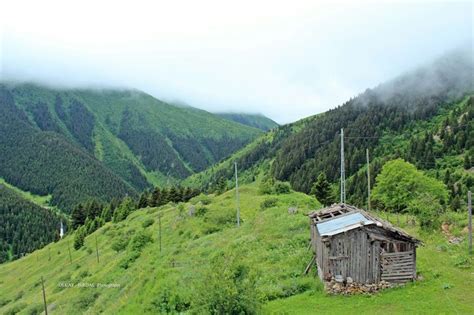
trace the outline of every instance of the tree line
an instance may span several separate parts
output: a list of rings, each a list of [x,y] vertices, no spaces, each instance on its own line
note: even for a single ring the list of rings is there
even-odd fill
[[[200,194],[200,190],[181,186],[173,186],[168,188],[164,188],[156,187],[152,190],[145,190],[136,201],[130,195],[122,199],[114,199],[109,203],[102,203],[96,200],[91,200],[87,202],[76,205],[71,214],[71,224],[73,229],[76,230],[74,241],[74,248],[78,249],[83,246],[85,237],[95,231],[107,222],[119,222],[124,220],[135,210],[147,207],[158,207],[166,204],[170,202],[176,203],[189,201],[192,198]]]

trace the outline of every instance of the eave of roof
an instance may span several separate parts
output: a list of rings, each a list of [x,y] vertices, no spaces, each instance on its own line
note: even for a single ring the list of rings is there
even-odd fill
[[[314,224],[318,227],[319,225],[331,222],[352,216],[353,214],[357,213],[363,217],[363,219],[355,222],[350,220],[344,219],[347,220],[347,225],[338,226],[331,230],[323,231],[324,235],[320,233],[321,236],[330,236],[340,234],[340,233],[367,225],[375,225],[398,235],[403,238],[418,244],[422,243],[421,241],[413,237],[401,229],[394,226],[390,223],[382,219],[372,215],[363,210],[357,208],[353,206],[344,204],[336,204],[318,211],[314,211],[308,214]],[[321,215],[325,215],[338,212],[337,216],[321,219]],[[340,214],[342,209],[344,213]]]

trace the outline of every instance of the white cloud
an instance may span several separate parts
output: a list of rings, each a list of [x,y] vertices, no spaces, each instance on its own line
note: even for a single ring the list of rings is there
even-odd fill
[[[11,1],[2,5],[3,43],[0,49],[3,77],[73,86],[80,85],[125,86],[141,89],[157,97],[169,100],[179,100],[210,111],[236,111],[261,112],[281,122],[287,122],[326,110],[339,104],[361,91],[467,41],[472,41],[472,4],[468,2],[461,3],[435,2],[367,2],[352,4],[347,2],[323,3],[312,1],[154,1],[86,1],[71,3],[67,1]]]

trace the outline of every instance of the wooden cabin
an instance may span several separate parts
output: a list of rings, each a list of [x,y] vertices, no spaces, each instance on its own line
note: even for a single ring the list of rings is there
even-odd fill
[[[421,242],[408,234],[385,221],[375,217],[362,210],[346,204],[335,204],[329,207],[313,212],[309,214],[311,229],[311,245],[315,255],[319,276],[324,281],[329,281],[333,278],[340,281],[347,281],[349,276],[352,282],[361,284],[372,283],[377,283],[383,280],[390,282],[407,282],[416,278],[416,248]]]

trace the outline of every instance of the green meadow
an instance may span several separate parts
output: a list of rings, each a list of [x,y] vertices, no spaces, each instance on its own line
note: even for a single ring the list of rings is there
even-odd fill
[[[85,246],[78,250],[73,249],[73,234],[61,240],[18,260],[0,265],[0,312],[7,314],[40,314],[43,310],[41,278],[43,276],[49,313],[54,314],[106,314],[208,313],[203,304],[209,295],[224,299],[240,293],[231,287],[221,286],[219,277],[214,275],[226,272],[232,266],[246,275],[257,303],[255,307],[256,312],[267,314],[314,314],[383,313],[474,314],[474,296],[472,292],[474,277],[472,258],[467,255],[467,244],[463,229],[468,221],[464,215],[456,214],[445,218],[451,223],[451,234],[465,239],[459,244],[450,244],[446,236],[439,232],[422,232],[404,216],[389,216],[390,220],[421,239],[425,244],[419,248],[417,267],[421,280],[402,287],[387,290],[374,295],[334,296],[326,294],[313,269],[307,276],[302,274],[311,256],[308,246],[309,237],[308,212],[321,207],[315,199],[304,194],[295,192],[277,195],[261,195],[256,184],[242,186],[240,190],[241,226],[236,228],[236,202],[234,189],[221,195],[199,196],[184,204],[171,204],[158,208],[146,208],[135,211],[123,222],[109,223],[85,238]],[[297,207],[297,214],[289,214],[289,207]],[[96,241],[99,255],[97,262]]]

